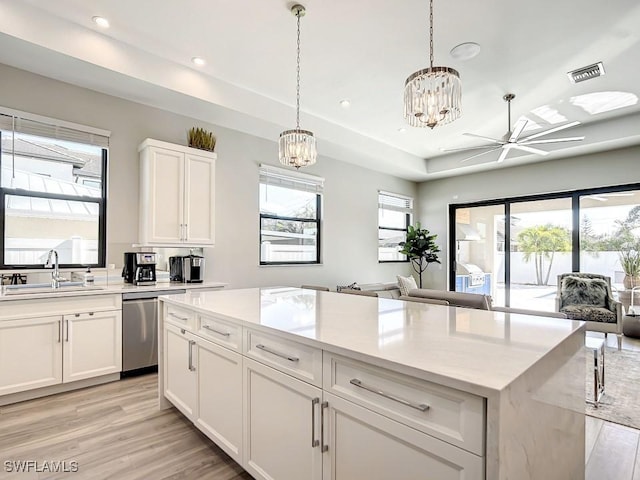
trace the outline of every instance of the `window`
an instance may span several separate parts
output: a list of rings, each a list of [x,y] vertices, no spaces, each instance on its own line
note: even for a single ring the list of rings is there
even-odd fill
[[[107,152],[109,132],[6,109],[0,109],[0,227],[1,231],[0,268],[6,269],[25,268],[43,268],[49,250],[54,249],[58,252],[60,267],[105,266],[106,231],[105,227]]]
[[[324,178],[263,165],[260,169],[260,265],[320,264],[320,240],[321,200]]]
[[[402,195],[379,191],[378,194],[378,256],[379,262],[401,262],[408,261],[405,255],[399,253],[400,248],[399,243],[406,240],[406,234],[408,227],[412,222],[413,208],[413,199]]]

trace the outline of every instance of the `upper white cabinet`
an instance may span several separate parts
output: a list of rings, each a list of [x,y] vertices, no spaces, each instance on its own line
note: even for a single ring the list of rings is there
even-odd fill
[[[173,246],[205,246],[214,244],[215,218],[215,153],[205,151],[151,139],[147,139],[139,146],[140,158],[140,196],[139,243],[144,245]]]

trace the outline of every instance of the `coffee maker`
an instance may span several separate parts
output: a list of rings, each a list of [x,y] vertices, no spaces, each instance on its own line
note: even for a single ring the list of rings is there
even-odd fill
[[[205,259],[201,256],[192,254],[185,256],[174,256],[169,258],[170,279],[171,281],[191,283],[202,283],[204,278],[204,273]]]
[[[131,283],[135,285],[156,285],[156,253],[150,252],[124,252],[124,265],[122,275],[125,283]]]

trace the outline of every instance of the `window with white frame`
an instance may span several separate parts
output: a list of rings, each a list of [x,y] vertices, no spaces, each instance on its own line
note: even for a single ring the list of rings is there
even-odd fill
[[[106,254],[106,188],[107,154],[109,132],[36,115],[0,108],[0,226],[1,232],[0,269],[43,268],[49,249],[58,251],[60,267],[86,266],[104,266]]]
[[[399,252],[400,248],[399,244],[406,240],[407,230],[412,221],[413,211],[413,198],[398,194],[381,191],[378,191],[378,256],[379,262],[404,262],[408,261],[407,257]]]
[[[319,264],[321,260],[321,204],[324,178],[270,166],[261,165],[260,173],[260,265]]]

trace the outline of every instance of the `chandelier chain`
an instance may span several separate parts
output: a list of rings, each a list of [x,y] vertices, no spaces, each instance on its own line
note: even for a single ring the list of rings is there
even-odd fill
[[[299,11],[296,15],[297,19],[297,66],[296,89],[296,128],[300,130],[300,16],[301,16]]]
[[[430,61],[430,67],[433,68],[434,60],[433,36],[433,0],[430,0],[430,19],[429,17],[430,25],[429,33],[430,37],[429,39]]]

